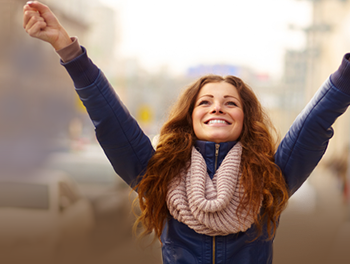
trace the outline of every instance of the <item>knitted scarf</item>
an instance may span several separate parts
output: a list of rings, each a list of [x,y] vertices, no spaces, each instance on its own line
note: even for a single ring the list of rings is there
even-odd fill
[[[240,181],[241,177],[240,166],[242,147],[239,141],[228,153],[212,179],[208,175],[205,161],[201,154],[193,147],[191,157],[191,163],[188,171],[184,171],[180,176],[169,183],[167,197],[167,204],[170,214],[177,220],[185,224],[198,233],[212,236],[225,235],[246,231],[254,221],[253,213],[243,209],[242,214],[238,214],[237,209],[245,191]]]

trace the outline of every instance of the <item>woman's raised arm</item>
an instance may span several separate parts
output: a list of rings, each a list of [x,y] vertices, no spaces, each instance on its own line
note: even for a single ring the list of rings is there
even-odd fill
[[[89,59],[85,48],[80,48],[81,53],[68,61],[64,60],[60,62],[64,66],[74,82],[75,89],[86,108],[91,119],[95,127],[96,136],[99,142],[115,170],[129,185],[135,186],[137,183],[138,176],[143,174],[147,166],[149,159],[153,156],[154,150],[149,139],[138,125],[137,122],[131,115],[99,68]],[[49,43],[54,47],[56,51],[73,48],[79,44],[75,41],[72,45],[72,40],[49,8],[35,0],[34,2],[28,2],[24,7],[24,28],[30,36],[40,39]]]
[[[281,169],[286,181],[291,195],[303,184],[320,160],[325,152],[329,141],[333,135],[333,130],[332,126],[336,119],[345,112],[350,104],[350,54],[346,54],[343,59],[339,69],[328,78],[294,122],[279,146],[275,156],[275,162]]]

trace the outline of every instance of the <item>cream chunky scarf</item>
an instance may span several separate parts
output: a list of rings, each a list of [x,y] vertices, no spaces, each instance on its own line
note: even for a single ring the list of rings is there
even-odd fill
[[[240,180],[241,176],[240,169],[240,165],[242,149],[241,143],[238,142],[229,152],[212,179],[208,175],[205,161],[201,154],[193,147],[191,158],[191,165],[187,172],[182,173],[180,177],[171,181],[168,187],[167,200],[167,205],[172,216],[177,220],[185,224],[198,233],[214,236],[221,235],[226,235],[246,231],[254,221],[252,212],[243,211],[242,214],[237,214],[237,208],[243,196],[244,190]]]

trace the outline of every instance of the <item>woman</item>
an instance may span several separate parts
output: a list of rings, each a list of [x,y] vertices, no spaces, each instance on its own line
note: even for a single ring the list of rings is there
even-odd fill
[[[48,7],[37,2],[29,2],[24,7],[24,27],[30,36],[49,42],[62,58],[61,62],[73,79],[76,90],[87,109],[91,119],[96,128],[96,136],[115,170],[129,185],[138,191],[141,214],[135,224],[141,223],[146,233],[154,232],[162,243],[163,263],[272,263],[272,245],[280,215],[288,199],[304,182],[322,157],[333,134],[331,126],[337,117],[345,111],[350,102],[350,54],[345,55],[340,67],[323,85],[293,124],[276,151],[269,130],[269,124],[254,93],[237,77],[205,76],[190,86],[179,99],[161,131],[159,143],[155,152],[147,137],[119,99],[102,73],[89,59],[84,48],[80,46],[75,38],[70,38]]]

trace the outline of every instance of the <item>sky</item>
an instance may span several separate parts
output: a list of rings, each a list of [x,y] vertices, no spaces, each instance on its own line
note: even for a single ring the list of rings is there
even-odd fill
[[[137,58],[142,67],[150,71],[156,71],[165,66],[171,71],[177,73],[184,73],[189,67],[201,64],[227,64],[247,66],[257,71],[275,76],[281,75],[283,64],[283,55],[286,48],[300,49],[305,45],[305,37],[301,30],[291,30],[289,26],[293,25],[297,28],[307,27],[311,20],[311,10],[310,1],[284,0],[212,0],[178,0],[174,1],[162,0],[101,0],[101,2],[118,10],[121,27],[119,26],[121,37],[119,52],[124,57]]]

